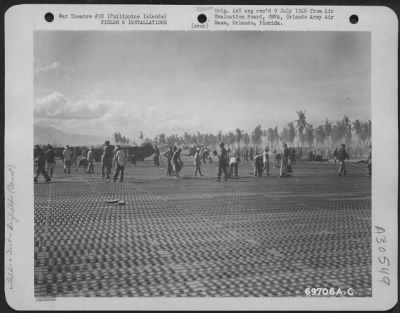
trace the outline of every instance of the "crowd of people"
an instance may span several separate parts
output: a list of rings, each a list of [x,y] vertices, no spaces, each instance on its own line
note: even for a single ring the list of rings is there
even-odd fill
[[[256,149],[231,151],[225,148],[225,144],[222,141],[219,146],[219,151],[214,150],[212,154],[218,159],[217,181],[221,181],[222,176],[226,180],[230,178],[239,178],[238,171],[242,156],[247,161],[252,161],[254,168],[254,176],[261,178],[264,172],[268,177],[270,174],[270,155],[268,146],[262,151]],[[111,180],[112,170],[114,166],[113,180],[122,182],[124,178],[124,173],[127,162],[127,156],[124,150],[118,145],[114,148],[107,140],[103,147],[101,158],[101,170],[102,178]],[[71,168],[74,164],[77,172],[81,166],[84,168],[87,174],[94,174],[94,166],[95,160],[93,147],[82,149],[81,154],[81,158],[78,163],[74,152],[67,144],[62,153],[63,169],[65,175],[71,174]],[[55,153],[53,147],[49,144],[45,150],[38,145],[34,147],[35,169],[35,174],[34,181],[37,182],[40,174],[45,178],[46,182],[50,182],[53,177],[56,160]],[[284,143],[282,153],[273,152],[275,160],[275,167],[279,167],[279,177],[288,177],[292,175],[293,171],[292,165],[296,162],[297,155],[295,149],[290,148]],[[181,178],[180,173],[183,166],[183,162],[181,156],[182,149],[175,146],[171,146],[161,155],[165,157],[167,162],[166,171],[166,176],[173,176],[177,179]],[[195,152],[193,157],[195,170],[194,176],[204,176],[201,170],[202,163],[213,162],[210,153],[207,147],[196,147]],[[339,148],[334,151],[334,163],[339,162],[338,173],[339,177],[347,174],[345,161],[349,159],[349,155],[344,144]],[[159,149],[156,145],[154,148],[153,160],[155,166],[160,166],[161,153]],[[371,145],[370,151],[367,161],[368,173],[371,177],[372,163]]]
[[[113,177],[114,181],[119,180],[122,182],[124,178],[124,171],[127,160],[124,150],[118,145],[114,148],[111,146],[109,141],[106,141],[103,147],[103,151],[101,159],[101,170],[103,178],[110,179],[113,166],[115,169]],[[82,166],[87,174],[94,174],[95,155],[92,147],[82,149],[81,153],[81,157],[78,164],[76,155],[71,147],[70,148],[67,144],[62,152],[63,171],[65,175],[71,174],[71,168],[74,164],[77,172]],[[35,173],[34,182],[37,182],[40,174],[45,178],[46,182],[49,182],[53,176],[56,163],[55,153],[53,147],[49,144],[45,150],[38,145],[34,146]]]

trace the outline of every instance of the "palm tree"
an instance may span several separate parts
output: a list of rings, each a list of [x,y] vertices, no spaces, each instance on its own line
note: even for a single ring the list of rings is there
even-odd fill
[[[217,135],[217,138],[218,142],[222,142],[223,137],[222,132],[221,130],[220,130]]]
[[[227,136],[227,138],[229,142],[229,144],[230,146],[234,144],[235,142],[235,135],[234,133],[230,131]]]
[[[261,144],[262,130],[261,125],[257,125],[257,126],[252,133],[252,142],[257,146]]]
[[[250,142],[250,137],[248,133],[244,133],[243,138],[244,143],[247,148]]]
[[[240,143],[243,136],[243,130],[239,129],[241,128],[236,128],[235,133],[236,131],[236,140],[238,147],[239,151],[240,149]]]
[[[314,132],[315,132],[316,145],[321,144],[325,141],[326,137],[326,133],[325,132],[324,127],[325,126],[321,125],[317,127]]]
[[[368,139],[369,143],[368,143],[369,145],[371,141],[372,125],[371,120],[368,120],[367,123],[368,127],[367,128]]]
[[[352,129],[355,133],[357,136],[357,148],[360,153],[361,151],[361,132],[362,126],[361,122],[357,119],[352,124]]]
[[[346,130],[343,121],[337,121],[334,127],[336,132],[335,134],[337,141],[337,142],[341,142],[345,137]]]
[[[298,116],[298,120],[295,120],[295,122],[297,122],[296,126],[298,130],[299,139],[301,143],[301,145],[304,145],[304,131],[308,125],[308,124],[306,121],[305,111],[300,111],[302,110],[298,111],[297,112]]]
[[[267,131],[265,128],[262,132],[262,136],[264,143],[264,145],[268,145],[267,136]]]
[[[361,128],[360,135],[362,142],[363,140],[364,146],[365,144],[369,145],[370,144],[371,134],[371,120],[369,120],[369,121],[361,123]]]
[[[166,134],[162,133],[160,134],[159,135],[159,140],[160,144],[165,144],[165,135]]]
[[[332,137],[331,139],[332,131],[332,124],[327,118],[324,125],[324,130],[325,136],[328,141],[328,146],[332,147]]]
[[[343,136],[345,140],[347,146],[349,146],[351,142],[352,135],[351,130],[351,124],[350,119],[346,116],[348,115],[344,115],[343,120],[342,118],[343,130]]]
[[[296,136],[296,130],[294,125],[293,122],[289,122],[291,123],[288,123],[288,128],[289,126],[288,133],[288,141],[292,147],[294,140]]]
[[[314,133],[313,126],[308,124],[306,128],[305,129],[305,138],[309,146],[311,147],[314,141]]]
[[[190,134],[186,132],[185,131],[183,137],[186,145],[188,145],[192,143],[192,142],[191,138],[192,139]]]
[[[274,129],[273,128],[274,137],[273,135],[274,141],[275,146],[279,147],[279,143],[280,137],[278,132],[278,128],[276,125]]]
[[[209,144],[212,145],[216,145],[218,141],[217,136],[213,134],[208,135],[210,136],[209,140]]]
[[[274,139],[274,132],[272,128],[268,128],[267,133],[267,139],[271,147],[272,150],[274,145],[275,140]]]
[[[285,143],[289,142],[289,130],[287,128],[283,128],[280,134],[280,138],[283,143]]]

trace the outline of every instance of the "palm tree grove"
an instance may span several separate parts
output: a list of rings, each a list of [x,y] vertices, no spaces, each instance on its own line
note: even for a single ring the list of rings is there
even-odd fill
[[[146,138],[146,142],[161,146],[204,146],[216,147],[220,142],[224,142],[230,149],[237,149],[250,148],[259,149],[265,146],[269,146],[270,150],[280,152],[284,143],[291,147],[299,149],[305,152],[311,151],[315,154],[319,154],[325,158],[331,157],[333,152],[340,144],[345,143],[350,153],[352,158],[362,158],[367,156],[368,152],[368,148],[371,143],[371,120],[363,121],[358,119],[352,120],[345,114],[341,120],[335,121],[331,121],[327,118],[323,124],[315,126],[308,122],[305,111],[300,110],[295,113],[297,113],[297,119],[288,122],[287,126],[280,129],[276,126],[263,129],[261,125],[257,125],[252,132],[247,132],[239,128],[224,133],[220,130],[217,134],[209,133],[202,133],[198,131],[191,134],[187,132],[181,135],[161,133],[151,140]],[[125,137],[121,137],[120,133],[114,133],[115,143],[129,143],[129,139]],[[143,138],[142,132],[140,137]]]

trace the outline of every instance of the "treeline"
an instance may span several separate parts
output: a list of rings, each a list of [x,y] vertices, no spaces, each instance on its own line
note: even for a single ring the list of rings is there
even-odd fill
[[[191,134],[186,132],[182,135],[175,134],[167,135],[164,132],[156,136],[151,140],[146,139],[156,145],[168,145],[189,146],[198,145],[215,146],[221,142],[223,142],[231,148],[268,146],[272,149],[280,150],[283,143],[287,143],[290,147],[302,147],[314,149],[325,149],[332,150],[341,143],[344,143],[356,153],[362,153],[366,151],[371,141],[371,120],[366,121],[354,120],[352,122],[346,114],[341,120],[333,122],[326,119],[324,124],[315,127],[311,124],[307,122],[305,111],[297,111],[297,119],[288,123],[287,126],[279,130],[277,126],[276,127],[264,129],[258,124],[250,134],[239,128],[225,133],[220,130],[217,134],[196,132]],[[122,143],[129,143],[129,140],[125,136],[121,137],[120,133],[114,133],[115,140]],[[142,131],[139,137],[143,138]]]
[[[120,132],[115,132],[113,135],[115,143],[118,144],[129,144],[130,140],[126,136],[122,136]]]

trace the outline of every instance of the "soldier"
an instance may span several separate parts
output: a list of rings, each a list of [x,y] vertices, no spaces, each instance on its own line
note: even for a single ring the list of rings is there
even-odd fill
[[[281,162],[280,173],[280,177],[282,177],[289,176],[287,171],[289,160],[289,150],[286,143],[285,145],[284,143],[284,149]]]
[[[78,171],[81,166],[83,167],[84,171],[88,165],[86,164],[88,163],[87,159],[88,149],[86,147],[82,147],[81,152],[80,158],[78,164],[76,168],[76,171]]]
[[[116,151],[113,161],[114,164],[116,165],[114,177],[114,181],[115,183],[118,178],[120,172],[121,173],[120,182],[122,182],[124,177],[124,170],[126,163],[126,156],[124,150],[123,151],[119,145],[118,144]]]
[[[255,149],[251,148],[250,147],[249,156],[250,161],[253,161],[254,155],[254,150]]]
[[[108,180],[110,177],[112,165],[113,157],[113,153],[111,145],[110,147],[110,143],[107,139],[103,148],[103,153],[101,157],[102,165],[102,177],[104,178],[106,177]]]
[[[93,174],[94,172],[94,152],[92,147],[90,147],[87,154],[87,164],[88,162],[87,173],[89,174]]]
[[[233,177],[233,174],[237,179],[238,177],[238,168],[240,160],[240,152],[238,151],[235,156],[230,157],[229,164],[229,177]]]
[[[203,162],[205,165],[207,162],[208,159],[209,161],[209,154],[210,154],[208,149],[209,148],[205,147],[202,152],[202,156]]]
[[[196,152],[194,156],[194,164],[196,169],[195,170],[195,176],[197,176],[197,172],[199,172],[200,176],[204,176],[203,175],[201,172],[201,162],[200,149],[201,148],[197,147]]]
[[[371,177],[372,175],[372,147],[373,146],[369,145],[369,153],[367,161],[368,167],[368,176]]]
[[[267,176],[269,176],[269,149],[270,148],[266,147],[263,153],[263,171],[266,172]]]
[[[207,152],[207,147],[204,147],[201,152],[201,157],[204,164],[206,164],[207,160],[207,156],[208,150]]]
[[[74,165],[76,168],[78,164],[77,161],[78,156],[77,147],[72,147],[72,154],[71,165]]]
[[[338,150],[337,147],[336,147],[333,154],[334,158],[334,163],[336,164],[338,154]]]
[[[171,162],[176,179],[178,179],[180,178],[179,173],[183,166],[183,163],[181,159],[180,158],[180,154],[182,150],[179,148],[178,150],[175,146],[174,148],[174,152],[172,156]]]
[[[350,158],[345,148],[345,144],[342,144],[340,149],[339,149],[337,154],[337,158],[339,162],[339,171],[338,175],[340,176],[343,174],[345,177],[346,173],[345,160]]]
[[[46,162],[46,158],[45,154],[38,144],[37,146],[36,144],[34,151],[34,158],[36,165],[35,173],[34,182],[37,182],[38,180],[39,174],[42,174],[46,180],[46,182],[52,181],[51,180],[51,179],[46,172],[45,168]]]
[[[244,157],[245,161],[249,161],[249,152],[247,148],[245,148],[244,155]]]
[[[55,159],[55,153],[51,145],[49,143],[48,145],[48,149],[46,152],[46,171],[47,175],[51,178],[53,177],[53,173],[56,162]]]
[[[167,169],[166,176],[171,176],[173,171],[171,160],[173,155],[173,148],[171,145],[168,150],[163,154],[167,159]]]
[[[290,148],[290,162],[291,164],[295,164],[296,162],[296,152],[295,148]]]
[[[159,166],[161,164],[159,163],[160,157],[160,151],[158,147],[156,145],[154,149],[155,150],[154,155],[154,164],[155,166]]]
[[[72,161],[72,152],[69,147],[70,146],[66,145],[63,152],[64,168],[64,173],[66,174],[70,174],[70,170]]]
[[[257,177],[262,177],[263,167],[263,154],[256,154],[254,157],[254,175]]]
[[[227,170],[228,159],[227,158],[227,151],[224,147],[224,143],[222,142],[221,141],[220,146],[221,150],[219,156],[218,154],[215,150],[213,155],[218,156],[218,175],[216,180],[219,181],[220,181],[222,174],[223,171],[224,175],[224,180],[227,180],[228,175]]]

